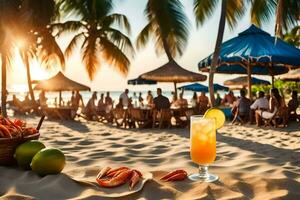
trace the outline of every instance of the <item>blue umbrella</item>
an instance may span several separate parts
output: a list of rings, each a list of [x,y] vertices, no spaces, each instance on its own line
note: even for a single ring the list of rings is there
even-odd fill
[[[229,88],[225,86],[223,86],[219,84],[213,84],[214,88],[214,91],[229,91]]]
[[[202,92],[208,92],[208,87],[204,85],[198,83],[195,83],[191,84],[179,87],[178,89],[189,91]]]
[[[193,83],[195,84],[191,84],[179,87],[178,89],[180,89],[188,91],[201,92],[208,92],[208,87],[204,85],[197,83]],[[223,90],[224,91],[228,91],[229,89],[229,88],[218,84],[214,84],[214,90],[217,91]]]
[[[218,66],[216,69],[216,73],[241,74],[248,74],[248,85],[251,89],[251,74],[268,75],[272,76],[285,73],[289,70],[287,67],[296,68],[300,66],[300,50],[277,38],[277,40],[268,33],[260,29],[254,25],[251,25],[248,29],[240,33],[238,36],[227,41],[222,44],[220,54]],[[208,67],[211,65],[213,54],[210,55],[210,56],[199,62],[198,66],[200,71],[209,71]]]
[[[153,85],[157,84],[157,81],[147,80],[143,79],[139,77],[138,78],[129,80],[128,79],[127,84],[134,85]]]

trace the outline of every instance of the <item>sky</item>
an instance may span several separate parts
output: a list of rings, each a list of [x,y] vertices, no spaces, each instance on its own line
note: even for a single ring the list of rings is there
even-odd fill
[[[127,80],[138,77],[141,74],[159,67],[167,62],[167,58],[165,55],[159,56],[156,55],[153,41],[150,41],[146,48],[136,51],[135,57],[131,61],[130,69],[127,77],[122,76],[111,66],[102,64],[96,75],[94,80],[90,81],[84,67],[81,62],[80,49],[76,49],[71,57],[66,61],[66,69],[62,72],[68,77],[91,87],[93,91],[121,91],[128,87],[131,90],[139,91],[154,90],[157,86],[165,90],[173,90],[173,83],[162,83],[152,86],[145,85],[141,86],[133,86],[127,85]],[[209,55],[213,52],[217,35],[221,7],[219,5],[214,14],[206,23],[197,28],[195,24],[195,19],[193,13],[193,0],[182,0],[186,14],[190,21],[190,32],[188,44],[182,56],[175,59],[184,68],[198,73],[197,63]],[[134,44],[138,34],[147,23],[144,13],[144,10],[147,0],[116,0],[114,12],[124,14],[128,17],[132,30],[130,37]],[[26,89],[26,72],[19,56],[16,55],[11,68],[8,72],[8,86],[9,90],[22,90]],[[59,65],[50,70],[42,69],[38,62],[31,62],[31,72],[33,80],[49,78],[54,75],[60,70]],[[237,26],[232,31],[226,25],[223,42],[235,36],[240,32],[246,29],[251,25],[249,11],[239,22]],[[65,35],[58,39],[59,46],[64,50],[71,39],[71,35]],[[225,80],[237,77],[233,75],[215,75],[215,82],[222,84]],[[274,20],[267,24],[263,24],[262,28],[274,36]],[[270,77],[259,76],[264,79],[270,80]],[[207,81],[202,83],[207,85]]]

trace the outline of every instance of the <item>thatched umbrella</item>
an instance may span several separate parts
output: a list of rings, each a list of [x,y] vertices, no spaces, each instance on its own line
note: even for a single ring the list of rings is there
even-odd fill
[[[288,73],[280,75],[279,78],[279,79],[287,81],[291,81],[300,82],[300,69],[295,69],[297,70],[290,70]]]
[[[189,71],[185,69],[180,66],[173,60],[170,61],[164,65],[156,69],[146,73],[140,75],[140,77],[147,80],[151,80],[159,82],[173,82],[174,84],[175,90],[175,94],[177,94],[177,83],[188,82],[193,82],[204,81],[208,78],[206,77],[208,76],[197,73]]]
[[[58,72],[56,75],[51,78],[44,80],[38,81],[37,85],[34,87],[34,91],[35,90],[54,91],[59,92],[59,105],[61,105],[61,92],[64,91],[90,91],[90,89],[89,87],[74,81],[66,77],[62,72]]]
[[[240,76],[242,77],[233,78],[235,79],[226,80],[224,83],[224,85],[229,86],[239,86],[243,88],[247,86],[248,86],[248,76]],[[260,79],[253,77],[251,77],[251,85],[269,85],[272,84],[268,81]]]

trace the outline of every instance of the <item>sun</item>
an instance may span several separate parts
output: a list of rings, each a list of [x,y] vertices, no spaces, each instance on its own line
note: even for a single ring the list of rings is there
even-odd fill
[[[24,89],[24,92],[28,90],[27,83],[27,75],[25,66],[17,48],[16,48],[9,67],[7,73],[8,79],[8,85],[15,90],[21,93]],[[47,70],[36,60],[31,60],[30,63],[30,70],[31,80],[40,80],[47,79],[51,73],[51,71]]]

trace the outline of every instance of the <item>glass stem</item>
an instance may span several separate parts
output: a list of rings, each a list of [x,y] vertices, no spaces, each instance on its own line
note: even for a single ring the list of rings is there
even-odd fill
[[[208,171],[208,166],[206,165],[200,165],[199,168],[199,173],[201,177],[208,177],[209,176]]]

